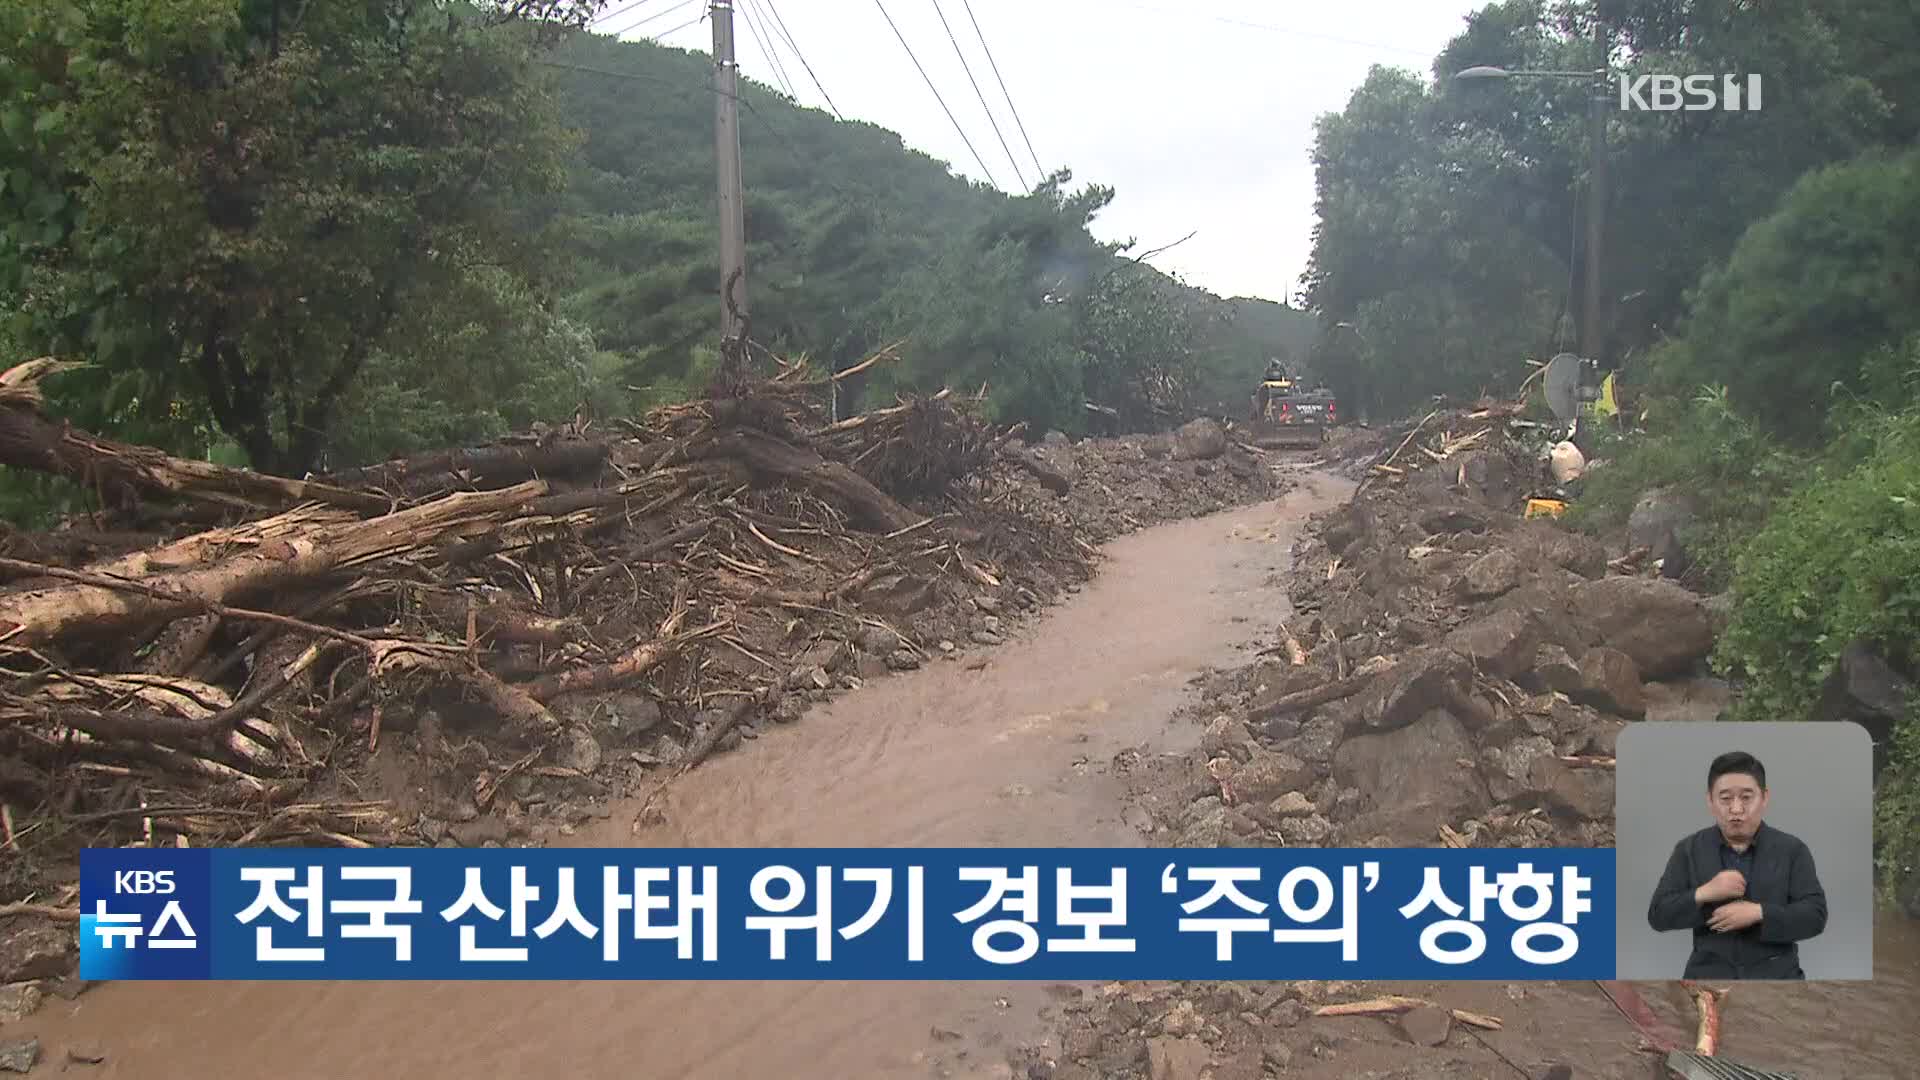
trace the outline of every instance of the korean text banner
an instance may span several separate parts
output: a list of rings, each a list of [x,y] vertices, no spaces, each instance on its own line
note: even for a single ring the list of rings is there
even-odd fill
[[[1611,979],[1615,967],[1612,849],[779,849],[88,849],[81,857],[81,976],[88,979],[353,980],[466,979],[929,980],[1302,979]]]

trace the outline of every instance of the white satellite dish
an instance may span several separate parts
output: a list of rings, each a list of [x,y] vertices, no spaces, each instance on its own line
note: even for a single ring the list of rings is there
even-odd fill
[[[1562,353],[1553,357],[1546,367],[1542,377],[1543,390],[1548,406],[1557,418],[1563,421],[1570,421],[1576,418],[1579,406],[1578,401],[1581,362],[1578,356],[1571,353]]]

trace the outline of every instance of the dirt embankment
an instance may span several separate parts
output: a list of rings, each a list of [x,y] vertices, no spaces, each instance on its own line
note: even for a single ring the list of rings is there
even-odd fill
[[[1278,494],[1285,481],[1207,422],[1164,436],[1023,445],[946,394],[828,424],[819,409],[828,384],[800,370],[603,431],[589,424],[298,481],[211,466],[97,438],[44,417],[36,383],[59,369],[35,362],[0,375],[0,456],[9,465],[95,479],[105,505],[53,532],[0,534],[0,784],[8,853],[0,892],[0,982],[71,993],[78,849],[82,846],[280,844],[523,846],[574,833],[628,795],[645,795],[870,678],[935,662],[966,663],[1097,568],[1093,544],[1120,532]]]
[[[1156,844],[1181,847],[1610,846],[1613,842],[1615,740],[1627,724],[1651,717],[1714,719],[1726,699],[1724,687],[1700,674],[1719,627],[1716,604],[1552,521],[1522,519],[1539,460],[1505,434],[1506,409],[1498,406],[1434,416],[1414,438],[1404,429],[1345,439],[1321,463],[1365,481],[1351,503],[1316,517],[1295,549],[1290,592],[1294,609],[1260,662],[1215,676],[1189,718],[1206,731],[1199,751],[1138,770],[1131,813]],[[1380,1019],[1334,1018],[1322,1008],[1397,991],[1375,985],[1283,981],[1253,984],[1117,984],[1064,1007],[1055,1042],[1016,1059],[1016,1069],[1051,1079],[1255,1080],[1263,1076],[1645,1076],[1651,1065],[1635,1048],[1635,1033],[1592,985],[1405,987],[1396,992],[1449,999]],[[1687,1004],[1656,997],[1663,1021],[1691,1031]],[[1764,1023],[1750,1035],[1772,1056],[1797,1054]],[[1504,1013],[1505,1031],[1483,1031],[1461,1017]]]

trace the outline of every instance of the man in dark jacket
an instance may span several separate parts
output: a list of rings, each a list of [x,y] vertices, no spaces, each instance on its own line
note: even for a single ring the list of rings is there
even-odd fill
[[[1655,931],[1691,930],[1693,944],[1683,979],[1804,979],[1797,943],[1821,934],[1827,921],[1826,899],[1806,843],[1762,820],[1770,798],[1763,765],[1750,754],[1735,751],[1718,756],[1708,770],[1708,806],[1717,822],[1677,843],[1649,904],[1648,922]]]

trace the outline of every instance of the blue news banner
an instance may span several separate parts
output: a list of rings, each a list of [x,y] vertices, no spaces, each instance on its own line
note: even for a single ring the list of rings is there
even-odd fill
[[[1611,979],[1615,970],[1612,849],[887,849],[87,849],[81,856],[81,976],[90,980],[801,979],[903,980],[1326,979]]]

